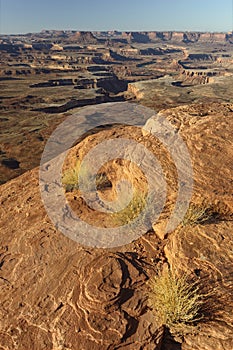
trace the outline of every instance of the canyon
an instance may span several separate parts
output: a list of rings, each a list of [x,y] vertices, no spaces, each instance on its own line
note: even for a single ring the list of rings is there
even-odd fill
[[[0,35],[0,219],[0,291],[1,295],[0,322],[0,350],[117,350],[226,350],[233,348],[233,322],[232,318],[233,274],[232,226],[233,218],[233,151],[233,33],[174,32],[123,32],[119,31],[89,32],[70,30],[44,30],[39,33]],[[74,212],[63,211],[65,221],[74,213],[93,225],[109,230],[119,224],[114,216],[108,216],[88,206],[73,180],[77,165],[91,149],[107,140],[118,142],[130,138],[138,145],[145,147],[159,162],[166,181],[166,198],[164,206],[157,220],[153,217],[140,236],[123,245],[107,248],[84,244],[65,235],[56,222],[52,221],[42,193],[49,194],[52,188],[59,188]],[[177,332],[161,323],[155,309],[148,303],[149,281],[170,269],[196,284],[204,300],[199,318],[181,332]],[[72,169],[70,183],[59,184],[56,178],[41,191],[40,176],[40,165],[42,154],[51,135],[58,126],[74,116],[89,125],[89,129],[70,146],[62,168],[63,176]],[[113,202],[117,197],[120,178],[130,180],[139,193],[147,193],[146,176],[137,164],[117,158],[102,165],[97,190],[99,198]],[[187,172],[187,163],[182,157],[182,148],[175,149],[177,134],[185,142],[193,169],[193,181],[189,212],[203,214],[202,220],[185,218],[170,232],[164,232],[176,202],[178,190],[187,185],[177,178]],[[171,155],[161,141],[148,132],[151,125],[159,131],[166,121],[173,129],[164,131],[163,140],[172,135],[174,142],[170,146],[180,161],[179,175]],[[143,113],[144,121],[140,128],[134,125],[136,115],[131,108]],[[46,169],[58,164],[58,158],[62,153],[58,152],[47,160]],[[152,175],[158,170],[149,166],[146,171]],[[58,148],[64,142],[63,135],[56,142]],[[101,115],[103,125],[93,126]],[[67,131],[71,136],[75,128],[69,127]],[[89,228],[88,235],[92,238],[93,230]],[[132,125],[124,122],[132,118]],[[113,116],[102,111],[112,111]],[[157,206],[157,196],[152,202]]]
[[[85,105],[115,101],[147,100],[140,98],[145,95],[150,101],[148,105],[158,111],[162,108],[176,106],[181,103],[202,101],[204,96],[211,102],[215,100],[232,102],[230,94],[233,68],[233,48],[231,43],[232,33],[139,32],[86,32],[45,30],[39,33],[30,33],[23,35],[0,36],[1,63],[0,72],[0,80],[1,94],[0,99],[1,119],[0,182],[2,183],[38,165],[43,148],[50,131],[71,111]],[[37,152],[32,156],[29,151],[32,141],[36,146]],[[161,101],[159,91],[164,91],[166,88],[166,98]],[[9,166],[11,159],[17,163],[18,167]]]

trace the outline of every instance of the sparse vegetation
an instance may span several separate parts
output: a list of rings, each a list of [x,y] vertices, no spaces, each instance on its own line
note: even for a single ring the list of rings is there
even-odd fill
[[[112,217],[113,221],[117,226],[126,225],[138,217],[145,208],[146,204],[146,201],[145,194],[135,191],[134,195],[131,201],[128,205],[127,207],[120,211],[112,214]]]
[[[203,204],[204,205],[197,205],[192,203],[187,211],[182,223],[183,226],[189,225],[193,226],[194,225],[207,223],[209,221],[217,217],[217,213],[213,210],[213,208],[209,206],[209,207]]]
[[[64,172],[62,178],[62,183],[64,186],[67,192],[69,192],[75,189],[78,189],[78,181],[80,169],[80,162],[77,161],[75,166],[72,168],[65,171]]]
[[[73,168],[69,169],[65,171],[62,177],[62,184],[64,185],[66,192],[70,192],[74,190],[78,190],[79,188],[79,178],[82,173],[82,177],[88,181],[92,181],[96,183],[96,188],[100,190],[103,188],[107,187],[111,187],[111,183],[105,173],[98,173],[95,179],[89,178],[87,176],[87,171],[83,166],[81,171],[81,162],[82,161],[78,160]]]
[[[200,293],[198,288],[194,282],[189,283],[186,275],[180,276],[175,275],[171,270],[169,270],[159,276],[152,279],[149,284],[150,286],[149,300],[157,318],[161,325],[168,327],[172,332],[181,334],[187,331],[187,330],[192,324],[201,319],[200,311],[203,303],[203,297]]]

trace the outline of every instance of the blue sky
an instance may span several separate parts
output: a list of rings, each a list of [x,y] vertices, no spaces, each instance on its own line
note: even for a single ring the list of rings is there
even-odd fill
[[[233,23],[232,0],[0,0],[0,33],[18,33],[37,32],[43,29],[62,29],[85,30],[124,30],[128,31],[133,30],[173,30],[216,31],[231,31]]]

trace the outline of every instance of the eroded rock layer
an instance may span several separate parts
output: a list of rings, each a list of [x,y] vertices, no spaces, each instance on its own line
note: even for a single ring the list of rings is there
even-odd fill
[[[69,349],[74,350],[104,349],[161,350],[198,350],[229,349],[233,348],[232,297],[233,293],[232,211],[233,207],[232,196],[232,126],[232,104],[216,104],[184,106],[159,112],[170,121],[186,142],[192,159],[194,174],[194,186],[192,202],[212,207],[218,215],[205,224],[189,225],[178,228],[164,237],[158,232],[160,225],[156,226],[137,240],[125,246],[112,249],[99,249],[82,246],[66,237],[54,227],[45,210],[40,195],[38,183],[38,169],[32,170],[0,187],[1,247],[1,323],[0,350],[44,349],[49,350]],[[149,307],[147,299],[148,287],[146,282],[167,266],[174,268],[180,273],[187,273],[207,292],[206,301],[207,308],[202,320],[194,326],[192,333],[185,334],[182,338],[171,336],[156,319],[153,308]],[[76,146],[77,150],[89,148],[102,138],[101,131],[89,136]],[[149,135],[142,138],[141,132],[133,136],[139,142],[143,142],[156,154],[160,155],[158,146]],[[104,138],[124,137],[124,129],[118,127],[115,131],[105,130]],[[170,188],[168,202],[174,195],[171,191],[177,187],[171,172],[169,184]],[[68,193],[71,201],[75,192]],[[114,185],[114,176],[110,179]],[[128,128],[125,136],[129,136]],[[166,162],[166,158],[160,160]]]

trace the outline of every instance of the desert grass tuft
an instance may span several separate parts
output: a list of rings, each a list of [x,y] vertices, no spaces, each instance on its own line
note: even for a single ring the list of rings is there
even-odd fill
[[[85,182],[86,181],[95,181],[97,190],[100,190],[107,187],[111,187],[111,183],[108,179],[107,175],[105,173],[101,173],[97,174],[96,178],[91,178],[87,176],[87,170],[83,166],[81,171],[81,162],[82,161],[78,160],[73,168],[67,169],[63,174],[62,179],[62,183],[65,188],[66,192],[70,192],[74,190],[78,190],[80,186],[79,180],[81,175]]]
[[[72,168],[65,170],[62,176],[62,183],[65,188],[67,192],[69,192],[75,189],[78,189],[78,183],[80,168],[80,162],[77,161],[75,166]]]
[[[191,204],[188,209],[184,218],[182,222],[182,225],[185,226],[189,225],[192,226],[200,224],[203,224],[208,222],[215,218],[217,213],[214,211],[212,207],[209,207],[203,204],[204,205],[201,205]]]
[[[159,276],[152,279],[149,283],[150,290],[149,295],[149,302],[154,311],[158,321],[164,326],[170,329],[172,333],[177,333],[181,334],[186,332],[188,328],[193,325],[202,318],[201,313],[201,308],[203,304],[203,297],[195,283],[191,282],[189,283],[186,275],[180,276],[175,275],[170,269]]]
[[[147,203],[146,202],[145,194],[140,193],[137,191],[135,191],[132,199],[130,203],[123,210],[116,212],[112,214],[112,221],[115,225],[120,226],[129,224],[138,217],[142,213],[145,208]]]

